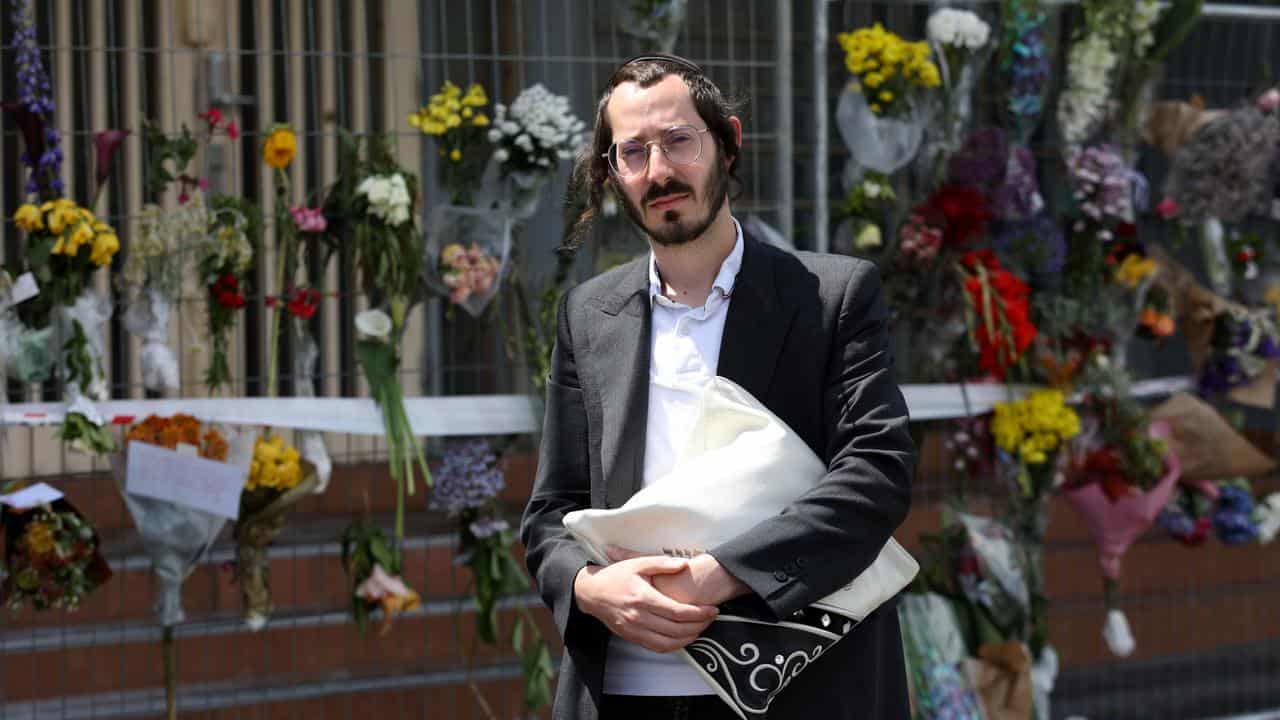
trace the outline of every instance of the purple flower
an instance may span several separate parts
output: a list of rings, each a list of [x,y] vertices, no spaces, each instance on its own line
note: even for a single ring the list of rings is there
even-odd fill
[[[1107,217],[1127,221],[1131,220],[1133,215],[1133,179],[1121,156],[1109,145],[1096,145],[1072,152],[1068,156],[1068,173],[1074,199],[1079,212],[1092,221],[1101,222]]]
[[[1065,265],[1067,247],[1061,227],[1048,214],[1042,213],[1025,220],[1015,220],[1003,223],[994,240],[994,247],[1001,256],[1012,258],[1011,262],[1023,268],[1030,274],[1047,276],[1059,274]]]
[[[1007,136],[1001,128],[989,127],[976,130],[969,134],[961,148],[949,159],[948,170],[950,182],[987,189],[994,188],[1003,182],[1005,176],[1009,147]]]
[[[43,63],[34,26],[34,13],[29,0],[11,0],[11,20],[14,25],[10,43],[15,49],[18,85],[18,103],[6,103],[5,109],[14,112],[16,121],[23,131],[25,150],[21,158],[31,172],[25,187],[27,194],[40,194],[47,197],[61,195],[64,186],[59,174],[63,157],[59,144],[60,137],[55,129],[47,127],[47,120],[53,115],[54,107],[49,76]]]
[[[495,497],[505,486],[505,479],[487,442],[479,439],[452,443],[446,448],[441,466],[434,473],[435,484],[430,496],[429,506],[433,509],[444,510],[454,516],[465,510],[481,508]]]
[[[1255,540],[1258,535],[1258,530],[1249,514],[1222,510],[1214,511],[1212,519],[1215,532],[1222,543],[1229,545],[1240,545]]]

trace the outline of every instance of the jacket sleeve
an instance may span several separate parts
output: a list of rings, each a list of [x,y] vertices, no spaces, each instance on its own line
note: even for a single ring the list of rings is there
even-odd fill
[[[551,610],[559,630],[567,642],[571,626],[583,620],[599,623],[576,608],[572,584],[577,574],[589,562],[586,553],[563,526],[563,517],[570,512],[590,506],[590,482],[587,423],[582,390],[578,377],[568,310],[570,293],[566,293],[558,310],[557,333],[547,383],[545,416],[538,464],[531,496],[522,519],[521,538],[526,550],[526,563],[544,601]]]
[[[748,586],[779,620],[835,591],[870,566],[887,540],[905,518],[910,505],[910,483],[916,460],[915,446],[909,432],[907,407],[893,376],[887,321],[878,270],[871,262],[855,264],[840,304],[823,384],[823,419],[826,429],[827,473],[818,484],[779,514],[709,552],[732,574]]]

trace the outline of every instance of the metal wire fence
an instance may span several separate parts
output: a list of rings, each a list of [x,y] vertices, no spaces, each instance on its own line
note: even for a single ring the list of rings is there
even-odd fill
[[[650,47],[618,22],[631,0],[101,0],[35,2],[39,43],[53,80],[69,193],[85,202],[92,192],[93,131],[108,127],[132,128],[100,211],[119,229],[125,257],[144,201],[176,202],[146,195],[142,176],[148,153],[137,132],[146,118],[171,133],[215,102],[239,119],[241,140],[211,143],[196,160],[212,191],[238,194],[269,208],[274,200],[270,175],[259,160],[263,134],[275,121],[292,123],[301,138],[291,203],[311,199],[336,177],[338,129],[393,135],[400,162],[421,174],[426,208],[444,200],[434,147],[404,120],[447,80],[484,83],[492,99],[508,102],[535,81],[568,98],[575,113],[590,122],[597,94],[619,60]],[[426,600],[383,638],[358,636],[348,624],[337,539],[350,514],[366,511],[384,519],[389,509],[378,466],[380,443],[367,437],[330,434],[325,440],[341,469],[327,492],[304,503],[272,552],[276,615],[265,631],[250,635],[240,626],[238,594],[224,565],[234,557],[225,540],[200,564],[183,591],[189,621],[178,630],[183,717],[349,718],[376,711],[389,717],[486,717],[514,717],[521,712],[514,657],[472,645],[466,574],[452,564],[455,537],[448,522],[415,500],[406,575]],[[703,64],[717,81],[747,98],[743,195],[734,212],[758,215],[805,247],[815,247],[823,220],[817,178],[826,173],[832,198],[838,193],[841,150],[822,141],[811,78],[826,77],[830,112],[843,81],[839,52],[814,38],[819,13],[833,33],[878,20],[901,33],[920,35],[930,5],[906,0],[793,3],[758,0],[692,0],[674,51]],[[0,478],[37,477],[53,481],[101,527],[115,576],[78,614],[0,615],[0,718],[155,717],[163,711],[158,634],[149,614],[152,576],[103,462],[66,454],[47,428],[10,427],[0,453]],[[1159,649],[1142,661],[1067,663],[1057,691],[1055,717],[1204,717],[1280,706],[1274,690],[1280,652],[1272,618],[1280,590],[1274,555],[1196,555],[1175,583],[1148,566],[1129,608],[1153,618],[1143,638]],[[521,360],[506,350],[513,298],[504,292],[480,319],[428,301],[414,316],[402,381],[412,395],[519,392],[528,386]],[[1200,93],[1210,106],[1229,104],[1265,79],[1276,58],[1275,24],[1245,15],[1208,17],[1166,67],[1161,98]],[[306,273],[326,294],[311,327],[321,347],[316,373],[307,379],[282,372],[285,395],[309,382],[319,396],[360,396],[365,390],[354,360],[352,318],[365,306],[360,282],[345,248],[328,265],[310,264]],[[536,215],[518,230],[516,267],[529,288],[547,281],[561,233],[562,168]],[[198,396],[207,355],[202,296],[191,285],[176,306],[169,341],[179,352],[183,396]],[[233,344],[235,395],[263,394],[269,313],[261,293],[251,298]],[[11,219],[22,193],[18,134],[7,122],[0,146],[1,261],[16,262],[21,245]],[[127,333],[117,313],[108,326],[107,370],[113,398],[144,398],[138,358],[141,343]],[[644,247],[619,224],[599,230],[574,268],[579,278]],[[941,469],[917,487],[917,507],[929,508],[949,491],[944,455],[936,444],[926,446],[925,466]],[[1078,617],[1091,633],[1101,599],[1065,586],[1055,614]],[[16,97],[11,17],[0,18],[0,97]],[[531,475],[527,457],[518,451],[507,460],[510,510],[517,509]],[[5,387],[10,403],[62,397],[58,385],[20,386]],[[1087,540],[1066,538],[1056,548],[1066,569],[1090,562]],[[1179,371],[1186,359],[1166,352],[1134,361],[1160,373]],[[1158,541],[1143,541],[1140,555],[1157,564],[1170,558]],[[275,262],[268,253],[257,272],[263,289]],[[1143,158],[1154,187],[1162,172],[1158,159]],[[529,594],[509,600],[508,607],[538,605]],[[119,299],[122,292],[103,277],[100,288]]]

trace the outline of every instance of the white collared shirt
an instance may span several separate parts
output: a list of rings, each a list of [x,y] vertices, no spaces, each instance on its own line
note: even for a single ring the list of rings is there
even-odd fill
[[[670,472],[696,418],[699,390],[715,377],[729,304],[743,255],[744,243],[741,227],[735,219],[736,241],[733,249],[723,262],[704,305],[695,309],[664,296],[655,255],[649,257],[649,288],[652,318],[650,377],[643,478],[643,486],[652,485]],[[655,653],[614,636],[610,641],[605,668],[604,692],[623,695],[701,695],[713,693],[705,681],[677,655]]]

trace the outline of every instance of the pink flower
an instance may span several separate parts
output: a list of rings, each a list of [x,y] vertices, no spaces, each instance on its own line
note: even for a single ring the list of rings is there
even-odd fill
[[[232,120],[227,125],[225,129],[229,139],[234,140],[238,139],[240,132],[236,121]]]
[[[327,229],[327,222],[325,216],[320,208],[310,208],[302,206],[296,206],[290,210],[295,223],[300,231],[316,233],[323,232]]]
[[[1172,197],[1166,196],[1156,207],[1156,211],[1163,219],[1168,220],[1177,216],[1180,211],[1180,206]]]
[[[208,123],[211,129],[215,129],[222,123],[223,117],[220,109],[216,107],[212,107],[205,112],[198,115]]]
[[[1271,112],[1280,107],[1280,89],[1272,88],[1264,93],[1257,99],[1256,104],[1259,109],[1264,112]]]

